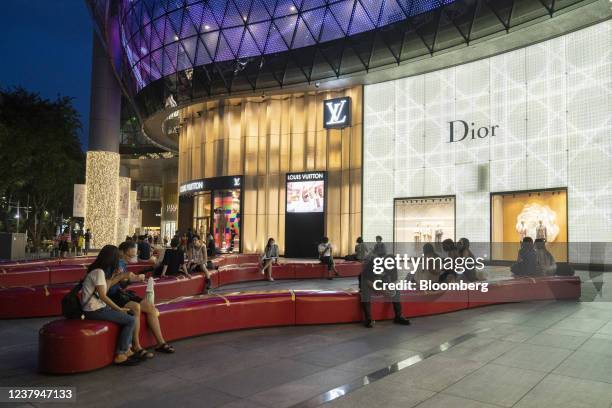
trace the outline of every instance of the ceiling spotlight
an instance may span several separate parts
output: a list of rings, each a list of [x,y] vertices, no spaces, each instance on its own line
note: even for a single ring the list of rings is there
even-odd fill
[[[208,25],[204,25],[204,29],[206,30],[210,30],[210,26]]]
[[[316,88],[319,88],[320,86],[320,82],[315,82],[315,84],[314,84]]]
[[[290,5],[290,10],[291,12],[295,12],[296,11],[296,7],[292,5],[291,7]]]
[[[175,42],[176,41],[180,40],[179,39],[179,38],[176,34],[174,37]]]

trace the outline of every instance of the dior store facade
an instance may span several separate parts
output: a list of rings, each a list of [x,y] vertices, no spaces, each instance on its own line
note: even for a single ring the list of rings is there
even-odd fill
[[[377,234],[390,241],[415,243],[415,247],[424,242],[465,237],[474,242],[487,243],[480,254],[494,260],[516,260],[516,246],[523,237],[543,238],[551,245],[556,258],[576,263],[612,264],[612,65],[612,21],[608,20],[540,43],[453,67],[364,87],[363,230],[364,240],[372,242]]]

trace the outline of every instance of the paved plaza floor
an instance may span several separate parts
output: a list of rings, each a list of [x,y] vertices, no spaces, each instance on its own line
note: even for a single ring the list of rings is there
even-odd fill
[[[65,406],[110,407],[293,407],[437,407],[612,407],[612,274],[579,272],[583,282],[582,301],[552,301],[497,305],[414,319],[411,326],[399,326],[389,322],[378,322],[372,330],[357,324],[346,324],[269,328],[208,335],[174,342],[177,352],[173,355],[160,355],[135,367],[109,367],[89,373],[66,376],[50,376],[37,373],[37,331],[48,319],[0,320],[0,386],[75,386],[78,403]],[[225,287],[222,291],[320,288],[338,289],[357,284],[355,277],[330,281],[251,282]]]

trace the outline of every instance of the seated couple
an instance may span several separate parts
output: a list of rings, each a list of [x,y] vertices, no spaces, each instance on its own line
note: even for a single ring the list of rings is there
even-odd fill
[[[83,312],[87,319],[113,322],[120,326],[120,331],[114,361],[117,365],[135,365],[142,361],[153,357],[154,353],[142,347],[139,341],[140,325],[140,318],[141,312],[145,314],[148,326],[157,341],[155,351],[163,353],[174,353],[175,349],[164,340],[159,320],[159,312],[154,305],[136,295],[127,289],[130,282],[141,282],[145,280],[145,275],[135,275],[127,270],[128,259],[136,252],[135,244],[125,242],[118,248],[112,245],[106,245],[99,253],[96,259],[87,269],[87,274],[83,282],[81,301]]]
[[[161,259],[155,270],[154,275],[159,277],[182,275],[191,278],[190,272],[204,272],[206,277],[206,290],[208,293],[211,289],[211,276],[207,267],[208,259],[206,246],[199,236],[193,235],[192,248],[190,249],[188,258],[186,259],[184,250],[179,247],[180,241],[178,237],[172,238],[170,245],[171,248],[165,250]]]
[[[451,283],[461,281],[475,282],[482,279],[478,277],[478,271],[474,265],[476,258],[470,249],[470,241],[466,238],[460,238],[456,243],[451,239],[447,239],[442,242],[442,248],[444,252],[444,256],[438,254],[435,250],[433,244],[427,243],[423,245],[423,262],[413,275],[412,280],[417,283],[421,281],[428,281],[436,283]],[[453,268],[446,266],[451,264],[448,259],[464,258],[463,264],[465,264],[465,259],[472,259],[471,266],[466,266]]]
[[[553,256],[548,250],[544,239],[539,238],[534,241],[531,237],[526,237],[521,241],[521,246],[518,252],[517,261],[511,267],[512,276],[546,276],[555,275],[557,271],[557,265]]]
[[[367,247],[362,238],[363,237],[358,237],[354,249],[354,254],[349,255],[344,258],[347,261],[353,261],[364,262],[373,257],[380,256],[384,256],[387,254],[386,245],[384,244],[382,236],[379,235],[375,237],[376,241],[372,249],[369,253]]]

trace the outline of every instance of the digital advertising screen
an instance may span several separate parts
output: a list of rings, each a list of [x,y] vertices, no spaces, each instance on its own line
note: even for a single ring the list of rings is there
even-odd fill
[[[324,173],[320,172],[310,173],[288,174],[286,188],[287,195],[286,210],[287,213],[320,213],[324,212],[325,202],[325,178]]]

